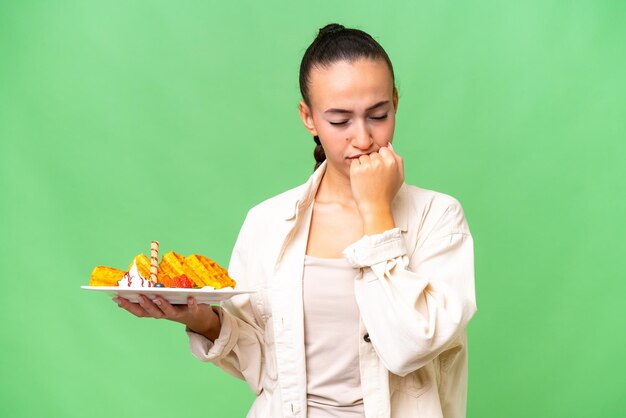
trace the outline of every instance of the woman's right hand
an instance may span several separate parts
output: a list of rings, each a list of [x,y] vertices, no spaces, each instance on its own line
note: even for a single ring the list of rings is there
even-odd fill
[[[192,331],[202,335],[213,341],[219,336],[221,325],[219,317],[211,305],[205,304],[198,304],[194,298],[190,296],[187,305],[173,305],[163,298],[158,296],[152,301],[146,297],[140,294],[139,299],[139,303],[133,303],[126,299],[121,297],[112,298],[119,306],[137,317],[146,317],[158,319],[166,319],[184,324]]]

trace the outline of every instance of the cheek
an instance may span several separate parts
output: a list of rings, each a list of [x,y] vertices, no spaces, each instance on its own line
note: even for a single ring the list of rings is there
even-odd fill
[[[338,132],[332,129],[322,130],[318,131],[320,136],[327,158],[335,159],[335,157],[343,158],[343,155],[347,145],[346,134]]]
[[[330,126],[327,122],[317,126],[317,131],[320,137],[325,139],[329,146],[335,146],[340,140],[344,140],[346,138],[347,134],[340,129],[337,129],[331,125]]]
[[[324,147],[326,151],[327,156],[330,155],[341,155],[346,146],[345,147],[346,141],[342,137],[332,136],[328,137],[329,136],[325,137]]]
[[[387,121],[389,123],[382,124],[375,127],[375,136],[377,141],[385,144],[393,138],[395,127],[395,118]]]

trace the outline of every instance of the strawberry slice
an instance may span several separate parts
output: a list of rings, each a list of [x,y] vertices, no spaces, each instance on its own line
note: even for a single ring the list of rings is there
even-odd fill
[[[184,275],[182,275],[171,280],[170,285],[170,287],[179,288],[193,288],[193,284],[187,276],[183,274]]]

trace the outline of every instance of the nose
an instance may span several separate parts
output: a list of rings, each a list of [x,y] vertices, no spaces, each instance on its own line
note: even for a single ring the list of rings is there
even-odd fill
[[[351,141],[351,145],[359,149],[365,150],[369,149],[373,142],[368,128],[365,122],[361,120],[353,124],[353,128]]]

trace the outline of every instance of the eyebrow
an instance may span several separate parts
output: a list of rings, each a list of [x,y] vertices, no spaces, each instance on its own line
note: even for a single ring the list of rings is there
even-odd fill
[[[352,112],[348,110],[335,108],[332,108],[327,110],[323,113],[339,113],[341,114],[352,113]],[[369,111],[390,103],[390,102],[391,101],[387,100],[385,101],[381,101],[370,107],[365,110]]]

